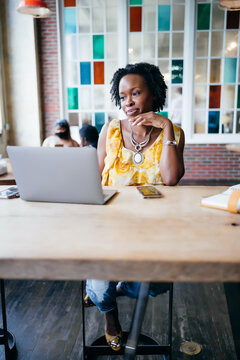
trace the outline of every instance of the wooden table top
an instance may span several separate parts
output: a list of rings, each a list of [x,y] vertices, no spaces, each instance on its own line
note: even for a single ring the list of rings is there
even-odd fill
[[[8,158],[3,159],[7,161],[7,168],[8,172],[6,174],[2,175],[0,175],[0,185],[14,185],[16,184],[14,176],[12,169],[12,167]]]
[[[158,199],[142,199],[134,187],[119,188],[119,193],[106,205],[91,205],[27,202],[20,199],[0,200],[0,277],[4,278],[77,280],[91,278],[110,280],[175,281],[240,281],[240,215],[218,210],[201,207],[200,203],[202,196],[209,196],[224,191],[226,187],[179,186],[173,187],[159,186],[165,197]]]
[[[240,152],[240,143],[238,144],[230,144],[226,145],[226,149],[230,151],[236,152]]]

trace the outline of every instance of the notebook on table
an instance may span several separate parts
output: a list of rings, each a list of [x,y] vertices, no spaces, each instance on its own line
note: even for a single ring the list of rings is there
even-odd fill
[[[7,150],[21,199],[31,201],[57,202],[89,204],[104,204],[118,191],[109,189],[102,189],[96,149],[92,147],[84,147],[80,148],[68,147],[56,148],[40,147],[8,146]]]

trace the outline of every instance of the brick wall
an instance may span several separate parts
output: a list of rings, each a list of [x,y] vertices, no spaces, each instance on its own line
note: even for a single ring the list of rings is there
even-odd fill
[[[39,47],[40,51],[40,72],[41,76],[42,102],[44,129],[44,133],[45,137],[51,134],[55,122],[59,117],[60,110],[59,99],[58,69],[57,36],[56,9],[55,0],[45,0],[49,7],[53,13],[51,17],[38,20]],[[186,173],[183,179],[214,179],[218,180],[231,179],[235,179],[240,183],[240,154],[231,152],[225,149],[225,145],[214,145],[186,145],[184,153]]]
[[[57,28],[56,13],[56,0],[45,0],[50,9],[53,13],[50,17],[37,20],[38,36],[39,49],[40,71],[42,101],[43,126],[44,138],[52,133],[55,121],[59,119],[60,113],[59,91],[58,60]]]

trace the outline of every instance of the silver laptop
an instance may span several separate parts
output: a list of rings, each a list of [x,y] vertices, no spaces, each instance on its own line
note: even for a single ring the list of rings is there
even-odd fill
[[[57,148],[40,147],[8,146],[7,150],[21,199],[31,201],[59,202],[70,203],[93,204],[105,204],[116,192],[116,190],[103,190],[102,188],[96,149],[92,147],[75,148],[73,147],[55,147]]]

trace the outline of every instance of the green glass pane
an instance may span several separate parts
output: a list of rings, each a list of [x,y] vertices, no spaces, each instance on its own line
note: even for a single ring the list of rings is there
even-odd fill
[[[142,0],[130,0],[130,5],[142,5]]]
[[[210,12],[211,6],[208,2],[207,4],[198,4],[197,21],[197,30],[209,30],[210,22]]]
[[[68,109],[72,110],[77,109],[78,109],[78,88],[68,88]]]
[[[225,58],[224,67],[224,83],[235,83],[236,79],[236,71],[237,59],[235,58]]]
[[[169,31],[170,29],[170,20],[171,6],[169,5],[159,5],[158,8],[158,31]]]
[[[93,35],[93,58],[96,59],[104,59],[104,35]]]
[[[163,116],[167,118],[168,118],[168,112],[166,111],[160,111],[162,112],[158,112],[158,114]]]
[[[172,83],[182,83],[183,81],[183,60],[172,60]]]
[[[240,85],[238,85],[238,93],[237,104],[237,108],[240,108]]]

